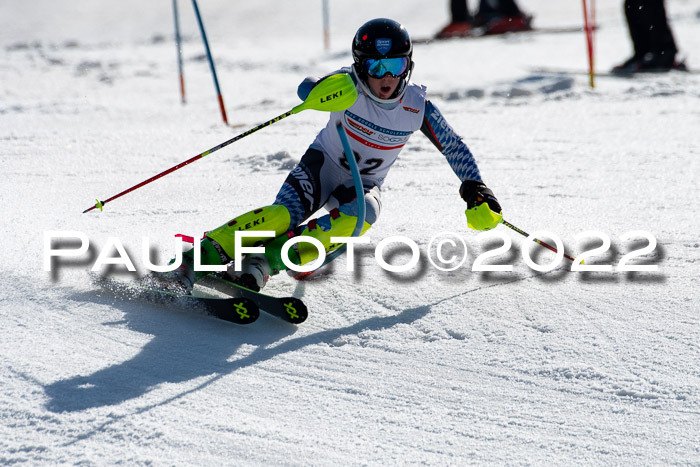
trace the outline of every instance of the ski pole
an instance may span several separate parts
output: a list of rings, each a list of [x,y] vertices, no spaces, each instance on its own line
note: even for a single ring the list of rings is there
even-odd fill
[[[205,48],[210,67],[213,77],[218,100],[223,120],[227,126],[228,122],[223,100],[213,60],[210,50],[202,19],[198,7],[196,0],[192,0],[193,6]]]
[[[530,237],[529,234],[503,219],[502,222],[505,226],[509,228],[526,237]],[[556,253],[558,252],[556,248],[536,238],[531,239],[536,243]],[[563,256],[573,262],[576,260],[572,257],[564,253]]]
[[[357,90],[351,76],[347,72],[330,76],[322,80],[313,88],[304,102],[296,106],[287,112],[257,126],[243,133],[166,170],[103,201],[97,200],[95,205],[83,211],[84,214],[97,208],[102,211],[105,204],[137,189],[227,146],[259,130],[275,123],[289,116],[308,109],[331,112],[344,110],[353,105],[357,97]]]

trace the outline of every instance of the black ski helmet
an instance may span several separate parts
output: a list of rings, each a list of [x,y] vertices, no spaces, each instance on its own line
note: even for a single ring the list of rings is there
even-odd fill
[[[398,86],[396,96],[392,100],[399,98],[403,95],[413,67],[412,54],[413,49],[410,37],[405,27],[401,24],[391,19],[385,18],[377,18],[367,22],[358,29],[352,42],[352,54],[354,61],[354,69],[359,78],[366,84],[367,76],[365,65],[366,60],[371,59],[406,57],[408,62],[406,69],[400,76],[402,83]]]

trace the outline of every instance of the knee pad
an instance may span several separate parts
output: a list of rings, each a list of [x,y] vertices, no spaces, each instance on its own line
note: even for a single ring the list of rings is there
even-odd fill
[[[365,205],[365,222],[371,225],[375,223],[379,216],[381,208],[381,196],[378,187],[374,187],[364,195]],[[359,213],[358,205],[356,199],[353,199],[352,201],[342,205],[337,209],[342,213],[349,216],[353,216],[357,217]]]
[[[365,204],[366,208],[365,221],[372,225],[375,223],[379,216],[381,209],[381,196],[379,188],[375,186],[365,194]]]

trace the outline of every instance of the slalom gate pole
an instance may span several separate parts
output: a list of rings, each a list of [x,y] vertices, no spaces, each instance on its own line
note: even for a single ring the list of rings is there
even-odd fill
[[[591,44],[591,62],[594,63],[595,53],[595,42],[597,26],[596,11],[596,0],[591,0],[591,16],[589,28],[590,28]],[[595,72],[594,68],[595,67],[591,66],[591,70],[594,76]]]
[[[351,236],[356,237],[360,236],[365,223],[366,209],[363,186],[359,169],[346,132],[341,122],[337,122],[336,128],[341,140],[346,158],[352,174],[358,206],[358,214],[355,227]],[[297,280],[304,280],[334,260],[345,252],[348,244],[344,244],[339,247],[328,254],[322,265],[313,271],[303,272],[299,272],[293,276]]]
[[[210,50],[203,23],[197,4],[196,0],[192,0],[193,6],[200,30],[212,74],[216,90],[221,113],[224,123],[228,126],[228,121],[221,92],[217,76],[213,59]]]
[[[177,0],[173,0],[174,28],[175,26],[175,39],[177,51],[177,58],[179,75],[179,79],[181,99],[181,103],[184,104],[186,103],[183,67],[182,54],[181,37],[180,33]]]
[[[355,227],[351,236],[354,237],[360,236],[364,225],[366,213],[366,205],[364,195],[364,190],[359,169],[346,132],[341,122],[338,122],[336,126],[337,131],[339,134],[348,163],[352,174],[358,206],[358,214]]]
[[[323,28],[324,44],[324,48],[327,52],[330,48],[330,35],[329,28],[330,30],[329,22],[330,24],[329,15],[329,9],[328,0],[322,0],[322,14]]]
[[[83,211],[84,214],[97,208],[102,211],[105,204],[137,189],[227,146],[261,129],[271,125],[289,116],[308,109],[333,112],[345,110],[353,105],[357,97],[357,88],[350,75],[346,73],[342,73],[330,76],[320,81],[311,91],[304,102],[296,106],[287,112],[278,116],[216,146],[164,171],[103,201],[98,200],[95,205]]]
[[[530,237],[529,234],[503,219],[502,222],[505,226],[526,237]],[[558,250],[554,247],[536,238],[531,239],[536,243],[558,254]],[[562,255],[573,262],[576,259],[565,253]]]
[[[595,74],[594,69],[594,61],[593,38],[593,34],[592,25],[589,19],[587,0],[582,0],[583,4],[584,26],[586,37],[588,57],[589,67],[589,83],[591,88],[595,88],[595,82],[594,78]]]

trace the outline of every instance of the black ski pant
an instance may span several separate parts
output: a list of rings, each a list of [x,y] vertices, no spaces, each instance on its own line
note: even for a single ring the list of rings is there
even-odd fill
[[[656,55],[669,54],[673,58],[677,51],[676,46],[667,18],[663,0],[625,0],[624,8],[635,53],[635,58],[641,60],[648,52]]]

